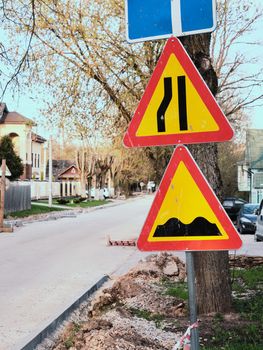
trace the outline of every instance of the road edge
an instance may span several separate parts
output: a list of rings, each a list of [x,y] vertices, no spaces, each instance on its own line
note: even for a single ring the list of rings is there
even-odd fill
[[[20,349],[23,350],[32,350],[36,348],[36,346],[40,344],[45,338],[49,336],[69,317],[71,313],[77,309],[83,301],[84,302],[88,298],[102,286],[103,284],[109,280],[109,276],[105,275],[87,291],[81,296],[71,305],[64,311],[54,320],[38,334],[25,345]]]

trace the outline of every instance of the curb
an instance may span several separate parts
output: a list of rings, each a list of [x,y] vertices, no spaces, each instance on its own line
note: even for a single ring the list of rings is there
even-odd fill
[[[38,345],[47,337],[52,333],[69,317],[71,313],[77,309],[80,305],[83,302],[95,292],[106,282],[109,280],[109,276],[105,275],[86,292],[80,297],[61,314],[54,320],[43,330],[38,334],[24,346],[20,349],[23,350],[31,350],[35,349],[37,345]]]

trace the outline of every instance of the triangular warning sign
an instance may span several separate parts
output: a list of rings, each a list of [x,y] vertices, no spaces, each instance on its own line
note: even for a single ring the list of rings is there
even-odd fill
[[[124,140],[124,144],[128,147],[151,146],[160,145],[197,143],[227,141],[233,137],[233,131],[227,119],[221,110],[212,94],[188,55],[180,42],[177,38],[172,37],[168,40],[151,78],[125,135]]]
[[[187,148],[183,146],[178,146],[175,150],[162,180],[160,186],[150,210],[137,243],[139,249],[144,251],[179,250],[227,250],[240,248],[242,244],[240,237],[216,196],[195,162]]]

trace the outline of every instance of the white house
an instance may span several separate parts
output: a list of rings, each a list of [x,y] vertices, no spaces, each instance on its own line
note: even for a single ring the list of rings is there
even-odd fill
[[[246,142],[245,159],[239,163],[238,168],[238,187],[239,191],[245,191],[249,192],[249,198],[250,202],[255,203],[259,203],[263,198],[263,129],[248,129],[246,135]]]
[[[39,179],[43,178],[43,174],[45,174],[46,154],[46,150],[44,149],[44,145],[46,141],[44,138],[36,134],[32,130],[34,126],[36,126],[35,122],[28,118],[16,112],[9,112],[5,103],[0,103],[0,138],[6,135],[10,136],[15,146],[15,150],[21,159],[24,166],[24,172],[20,179],[33,179],[31,178]]]

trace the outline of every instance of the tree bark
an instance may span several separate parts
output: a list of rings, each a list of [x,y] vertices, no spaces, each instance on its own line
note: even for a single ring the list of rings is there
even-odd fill
[[[197,301],[197,306],[199,314],[206,314],[216,312],[227,312],[231,311],[232,302],[230,273],[228,255],[228,251],[224,251],[218,252],[212,251],[210,252],[194,252],[194,262],[196,277]],[[213,94],[216,95],[218,86],[218,82],[216,74],[212,66],[209,52],[211,35],[209,34],[202,34],[200,35],[189,36],[181,38],[182,43]],[[221,176],[218,164],[218,152],[216,143],[207,143],[209,144],[195,145],[189,147],[194,158],[219,199],[222,199],[222,183]]]

